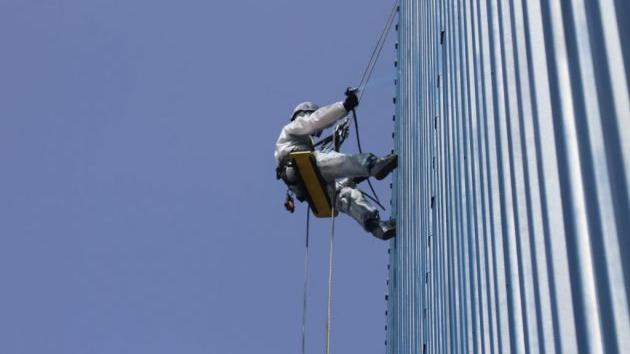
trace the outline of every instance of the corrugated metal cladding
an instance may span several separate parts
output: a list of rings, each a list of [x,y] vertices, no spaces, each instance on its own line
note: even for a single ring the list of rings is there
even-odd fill
[[[423,1],[401,0],[399,15],[395,144],[401,158],[394,186],[394,207],[399,225],[398,237],[391,242],[386,351],[392,353],[630,353],[630,96],[630,0],[427,0]]]

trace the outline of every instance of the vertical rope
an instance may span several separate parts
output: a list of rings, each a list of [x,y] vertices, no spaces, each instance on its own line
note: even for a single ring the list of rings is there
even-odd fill
[[[333,263],[334,246],[335,226],[335,213],[336,193],[337,195],[336,186],[335,182],[334,187],[331,214],[332,222],[329,249],[329,263],[328,286],[328,301],[327,312],[326,335],[326,354],[330,354],[330,336],[331,330],[332,308],[332,285]]]
[[[337,194],[336,183],[333,183],[333,194],[331,212],[331,229],[329,251],[328,297],[326,331],[326,347],[325,353],[330,354],[330,342],[332,314],[332,285],[333,265],[334,247],[335,225],[335,206]],[[379,58],[388,34],[394,21],[398,6],[399,0],[396,0],[385,26],[372,53],[369,63],[362,76],[359,86],[359,98],[360,100],[370,79],[376,64]],[[304,295],[303,311],[302,330],[302,353],[305,354],[305,336],[306,314],[308,276],[308,252],[309,230],[310,210],[307,210],[306,252],[305,259],[305,272]],[[356,113],[353,111],[358,144],[360,152],[362,149],[359,139],[358,127]],[[372,192],[376,195],[370,182],[369,184]],[[384,209],[380,204],[376,196],[375,201]]]
[[[357,143],[358,149],[361,154],[363,153],[362,147],[360,139],[359,127],[358,126],[358,121],[355,109],[352,110],[353,119],[355,123],[355,127]],[[376,192],[371,182],[370,178],[368,178],[367,181],[372,194],[373,195],[369,197],[383,210],[385,210],[385,209],[381,203],[377,193]]]
[[[358,87],[359,89],[359,100],[361,100],[366,87],[370,79],[377,62],[380,56],[383,47],[386,41],[397,12],[399,0],[396,0],[394,3],[391,11],[385,26],[380,35],[376,45],[373,51],[367,66],[362,75],[361,80]]]
[[[309,258],[309,241],[310,219],[310,209],[308,206],[306,209],[307,214],[306,221],[305,251],[304,270],[304,284],[303,305],[302,328],[302,354],[305,354],[306,327],[307,311],[308,278]]]

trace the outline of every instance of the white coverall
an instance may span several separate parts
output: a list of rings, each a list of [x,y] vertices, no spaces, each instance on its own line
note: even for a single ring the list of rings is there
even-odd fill
[[[349,215],[366,229],[366,222],[371,219],[379,219],[378,210],[369,203],[357,188],[352,178],[370,176],[370,168],[376,159],[372,153],[366,153],[354,155],[348,155],[333,151],[324,153],[325,152],[314,151],[314,156],[323,179],[329,183],[329,192],[337,191],[335,207],[340,211]],[[338,120],[348,115],[341,101],[321,108],[313,112],[299,115],[290,123],[284,126],[276,143],[274,156],[278,165],[287,157],[289,153],[295,151],[312,150],[313,140],[312,135],[335,124]],[[333,191],[333,182],[335,186]]]

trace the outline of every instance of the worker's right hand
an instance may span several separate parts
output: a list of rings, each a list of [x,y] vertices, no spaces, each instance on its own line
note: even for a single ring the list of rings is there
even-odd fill
[[[346,120],[339,128],[339,135],[342,140],[344,140],[348,137],[349,133],[349,125],[347,121]]]
[[[346,93],[346,98],[343,103],[344,109],[348,112],[352,111],[354,108],[358,106],[359,102],[358,98],[355,91],[353,90],[348,90]]]

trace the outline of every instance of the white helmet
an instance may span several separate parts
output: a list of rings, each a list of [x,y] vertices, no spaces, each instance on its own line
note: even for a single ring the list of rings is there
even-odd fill
[[[309,102],[303,102],[299,104],[294,108],[291,118],[291,122],[295,119],[296,115],[302,112],[313,112],[320,108],[315,103]]]

